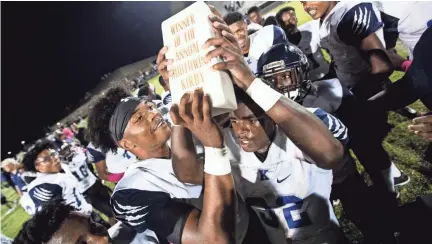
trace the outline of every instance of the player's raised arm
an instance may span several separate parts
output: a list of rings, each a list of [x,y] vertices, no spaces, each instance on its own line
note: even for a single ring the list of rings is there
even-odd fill
[[[245,62],[241,54],[236,47],[234,38],[225,24],[221,20],[215,27],[220,30],[223,36],[210,39],[206,42],[205,47],[212,46],[218,47],[207,54],[206,59],[209,60],[214,57],[222,56],[226,61],[213,65],[214,70],[228,70],[232,75],[235,84],[241,88],[266,112],[269,117],[279,125],[284,132],[300,149],[311,157],[316,162],[319,167],[326,168],[332,168],[340,161],[343,154],[343,147],[339,141],[335,139],[328,129],[316,116],[294,101],[290,100],[268,86],[261,80],[256,78]]]
[[[209,96],[204,94],[200,89],[194,93],[192,101],[189,101],[190,95],[186,94],[182,97],[179,108],[175,104],[171,113],[174,123],[189,129],[203,144],[205,148],[204,181],[204,190],[203,209],[201,212],[194,210],[191,212],[185,224],[183,232],[182,243],[234,243],[236,211],[236,197],[233,178],[231,174],[231,168],[224,145],[222,132],[211,117],[211,102]],[[186,110],[191,107],[191,111]]]
[[[360,3],[348,11],[338,25],[337,32],[339,39],[349,45],[355,46],[361,50],[368,59],[371,69],[370,73],[376,76],[376,81],[380,81],[388,77],[393,72],[394,68],[383,44],[379,37],[382,33],[383,24],[380,20],[379,12],[375,12],[372,3]],[[360,13],[364,13],[365,18],[358,18]]]
[[[203,161],[197,158],[196,152],[191,133],[187,128],[177,125],[173,125],[171,133],[171,151],[173,167],[174,172],[179,180],[186,183],[198,184],[202,184],[203,180]],[[167,65],[173,61],[166,59],[165,55],[168,50],[166,46],[159,51],[157,58],[158,70],[165,82],[169,85],[169,73],[167,70]]]

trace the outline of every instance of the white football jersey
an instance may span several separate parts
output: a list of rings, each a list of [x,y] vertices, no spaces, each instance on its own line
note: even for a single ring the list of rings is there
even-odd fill
[[[91,187],[97,180],[96,176],[92,173],[88,167],[87,162],[86,163],[87,158],[84,152],[80,150],[76,152],[74,156],[72,158],[71,162],[66,162],[65,164],[69,170],[65,173],[69,173],[77,179],[77,186],[80,193],[83,193]]]
[[[358,47],[363,39],[373,33],[376,33],[385,48],[385,43],[383,33],[381,18],[379,10],[371,3],[348,2],[340,1],[336,5],[321,23],[319,33],[321,47],[327,50],[335,64],[335,68],[337,76],[344,86],[350,87],[359,82],[361,77],[364,77],[370,73],[370,65],[360,52]]]
[[[96,163],[100,161],[105,160],[107,169],[109,173],[113,173],[116,174],[120,173],[124,173],[131,164],[137,161],[136,156],[131,153],[121,148],[117,148],[117,153],[109,152],[105,154],[99,148],[95,148],[93,144],[89,143],[87,147],[86,154],[89,161],[93,163]]]
[[[322,78],[328,73],[329,69],[329,63],[325,60],[320,44],[319,30],[320,26],[319,20],[313,20],[307,22],[300,26],[298,28],[301,33],[301,39],[298,46],[303,52],[307,56],[309,64],[310,71],[309,72],[308,79],[314,81]]]
[[[179,181],[175,175],[172,167],[172,163],[170,159],[157,159],[153,158],[135,163],[129,167],[124,176],[118,183],[115,188],[111,198],[111,202],[116,218],[132,228],[140,234],[149,229],[160,234],[167,233],[160,228],[166,228],[170,229],[174,226],[168,226],[169,223],[180,221],[188,215],[189,211],[181,211],[184,207],[184,203],[202,210],[202,199],[201,197],[203,189],[201,185],[186,184]],[[238,204],[237,235],[238,244],[244,238],[249,222],[249,218],[245,204],[240,200]],[[177,233],[172,239],[181,239],[181,233]]]
[[[432,2],[428,1],[415,1],[403,2],[381,1],[377,1],[379,2],[374,2],[379,10],[397,19],[397,30],[399,34],[399,38],[405,46],[409,49],[410,53],[410,59],[414,58],[413,57],[413,51],[415,46],[423,33],[427,28],[427,22],[431,20],[432,16],[430,12],[432,8]]]
[[[258,60],[262,54],[272,47],[273,45],[281,43],[286,43],[287,39],[284,32],[280,27],[270,25],[264,27],[258,31],[254,33],[249,36],[250,40],[250,46],[248,55],[244,57],[244,58],[248,65],[251,70],[255,73],[257,72],[257,64]]]
[[[36,208],[35,204],[27,192],[24,192],[22,196],[19,201],[20,204],[29,215],[33,216],[36,212]]]
[[[318,168],[310,157],[306,155],[278,128],[274,139],[269,148],[266,159],[262,163],[253,152],[244,152],[236,141],[231,129],[224,129],[225,140],[229,153],[237,190],[258,215],[272,243],[285,243],[287,238],[293,240],[297,243],[335,243],[340,232],[336,227],[338,223],[329,200],[332,182],[332,171]],[[319,109],[309,109],[324,122],[336,138],[342,142],[347,140],[347,129],[339,120]]]
[[[34,204],[37,211],[41,210],[43,204],[47,203],[50,199],[59,198],[63,199],[66,205],[70,205],[74,207],[81,213],[86,215],[90,215],[92,211],[92,206],[86,201],[84,197],[77,188],[77,181],[74,177],[67,174],[62,173],[48,174],[37,173],[37,178],[31,182],[28,186],[28,193]]]

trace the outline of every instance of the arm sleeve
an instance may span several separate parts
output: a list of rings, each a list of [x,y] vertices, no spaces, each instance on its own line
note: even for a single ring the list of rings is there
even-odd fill
[[[49,201],[56,198],[62,198],[63,189],[60,185],[56,184],[47,183],[43,183],[34,187],[29,191],[29,195],[32,200],[34,203],[36,208],[38,208],[42,206]]]
[[[383,24],[378,16],[373,7],[372,3],[360,3],[348,10],[339,23],[337,27],[337,33],[340,40],[345,43],[349,45],[359,45],[362,40],[368,36],[374,33],[381,28]]]
[[[148,229],[152,230],[157,234],[166,238],[174,244],[181,243],[183,229],[188,216],[193,207],[187,204],[171,199],[169,194],[165,192],[157,192],[134,189],[116,190],[111,199],[111,204],[115,217],[139,233],[141,233]]]
[[[89,162],[94,163],[96,163],[106,159],[106,158],[105,154],[95,149],[94,149],[88,147],[86,151],[86,155]]]
[[[348,130],[344,124],[338,119],[330,114],[326,113],[326,112],[319,108],[314,108],[316,109],[307,109],[310,111],[320,119],[326,126],[336,139],[337,139],[345,146],[348,142]]]
[[[399,36],[398,25],[399,19],[390,15],[383,13],[385,12],[380,12],[382,21],[384,25],[383,31],[384,33],[384,38],[386,46],[386,49],[390,49],[395,47],[396,45],[397,40]]]

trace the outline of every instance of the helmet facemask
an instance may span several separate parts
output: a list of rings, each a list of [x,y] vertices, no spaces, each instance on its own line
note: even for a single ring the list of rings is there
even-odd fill
[[[263,66],[263,72],[261,76],[266,82],[271,87],[285,96],[297,102],[301,102],[310,90],[310,83],[307,79],[307,73],[302,67],[299,63],[292,63],[289,68],[285,64],[284,59],[279,61],[273,62]]]

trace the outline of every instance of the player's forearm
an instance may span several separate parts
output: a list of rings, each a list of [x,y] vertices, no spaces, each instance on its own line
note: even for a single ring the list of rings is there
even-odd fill
[[[205,173],[205,184],[203,204],[204,207],[201,214],[198,227],[199,232],[203,234],[203,240],[205,240],[209,243],[234,243],[236,216],[236,196],[234,186],[234,181],[232,175],[230,174],[222,176],[216,176]]]
[[[203,165],[202,161],[197,159],[195,148],[192,138],[191,132],[186,128],[179,126],[173,126],[172,128],[171,141],[172,147],[171,147],[173,167],[174,172],[179,180],[183,182],[195,184],[202,184],[203,180]]]
[[[397,53],[394,48],[390,48],[392,49],[387,49],[387,52],[390,59],[392,63],[394,68],[397,70],[401,71],[405,71],[402,67],[404,62],[408,60],[402,57],[398,54]]]
[[[371,34],[362,40],[360,47],[360,50],[365,54],[368,59],[371,69],[370,74],[374,75],[377,81],[381,81],[384,79],[389,77],[394,70],[394,67],[383,45],[376,34]]]
[[[341,160],[343,153],[343,146],[334,137],[321,121],[316,116],[294,101],[290,100],[263,83],[260,79],[255,79],[247,89],[246,92],[267,114],[299,148],[313,159],[320,168],[333,168]]]
[[[206,147],[205,152],[204,181],[205,179],[204,190],[203,209],[200,216],[198,229],[200,233],[204,234],[204,240],[209,241],[209,243],[233,243],[235,230],[236,210],[236,196],[234,186],[234,181],[231,172],[231,167],[225,149],[218,149]]]
[[[297,103],[285,97],[281,97],[277,103],[267,113],[290,139],[292,141],[304,152],[312,158],[320,168],[332,168],[340,162],[343,154],[343,147],[339,141],[335,138],[321,120],[320,120],[313,114]]]

